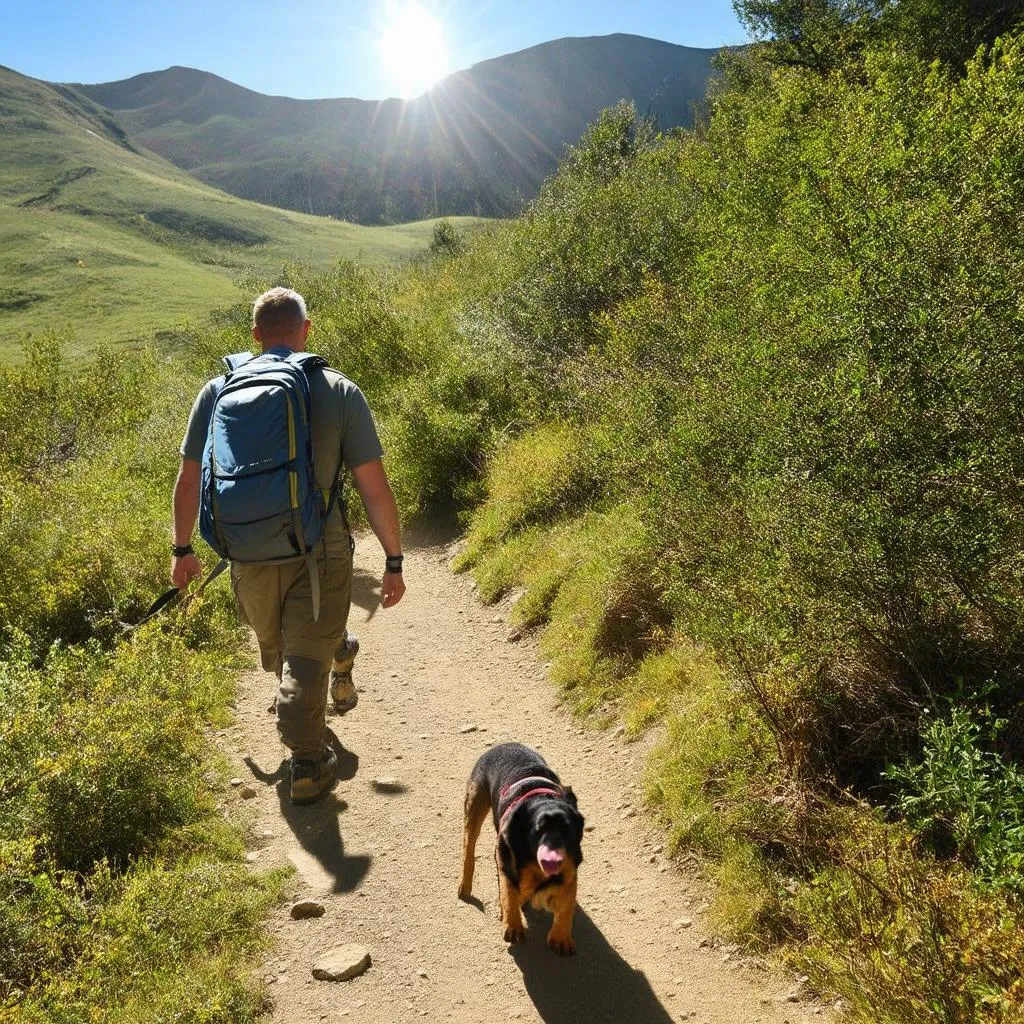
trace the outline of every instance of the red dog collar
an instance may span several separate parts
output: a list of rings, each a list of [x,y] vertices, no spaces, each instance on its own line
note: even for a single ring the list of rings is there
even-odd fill
[[[499,807],[502,807],[498,828],[498,833],[504,835],[506,824],[514,810],[522,803],[533,796],[544,795],[555,797],[560,797],[564,795],[564,790],[549,778],[537,776],[522,779],[508,785],[501,790],[499,798]],[[515,791],[526,788],[526,791],[512,796]],[[532,785],[537,783],[541,785]]]

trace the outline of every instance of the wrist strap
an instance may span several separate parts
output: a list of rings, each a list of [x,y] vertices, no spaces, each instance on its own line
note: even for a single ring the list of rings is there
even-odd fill
[[[171,550],[173,557],[183,557],[194,553],[191,543],[183,545],[178,545],[171,543]]]
[[[386,556],[385,565],[385,572],[393,574],[402,574],[404,557],[402,554],[397,555],[390,555]]]

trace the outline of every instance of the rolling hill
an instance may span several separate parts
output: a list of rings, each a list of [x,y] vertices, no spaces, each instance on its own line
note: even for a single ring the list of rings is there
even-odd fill
[[[373,225],[450,214],[501,216],[517,213],[601,109],[627,98],[664,128],[691,124],[694,108],[705,96],[715,50],[691,48],[636,36],[620,35],[561,39],[484,62],[445,78],[421,98],[407,102],[394,99],[374,102],[352,99],[301,100],[261,95],[206,72],[178,67],[105,84],[74,86],[76,90],[114,112],[128,139],[159,154],[201,180],[234,195],[285,208]]]
[[[289,260],[325,265],[345,256],[372,262],[397,260],[423,250],[431,237],[432,223],[370,228],[259,205],[219,192],[135,143],[113,115],[72,88],[44,83],[0,67],[0,310],[4,327],[0,358],[14,358],[24,334],[52,329],[66,335],[72,350],[105,341],[118,345],[135,341],[185,318],[197,318],[248,295],[235,282],[253,275],[271,274]]]

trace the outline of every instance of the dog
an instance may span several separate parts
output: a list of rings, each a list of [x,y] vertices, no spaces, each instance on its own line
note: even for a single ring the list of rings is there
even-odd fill
[[[546,942],[551,949],[565,957],[576,953],[571,931],[577,891],[577,870],[582,861],[583,819],[572,789],[561,785],[559,778],[538,752],[520,743],[502,743],[483,753],[470,774],[465,795],[462,871],[458,894],[466,902],[472,894],[476,843],[490,808],[497,835],[495,857],[498,870],[500,908],[505,942],[516,943],[525,940],[526,931],[520,909],[528,902],[555,915]]]

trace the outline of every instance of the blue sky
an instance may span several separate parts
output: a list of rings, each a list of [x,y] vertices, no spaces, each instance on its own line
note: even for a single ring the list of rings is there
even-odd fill
[[[356,2],[241,0],[185,0],[157,4],[135,0],[0,0],[0,63],[26,74],[51,81],[103,82],[178,64],[204,69],[261,92],[307,98],[349,96],[372,99],[415,92],[432,76],[559,37],[626,32],[704,48],[745,41],[729,0],[634,0],[628,3],[603,0],[363,0]],[[434,45],[410,48],[418,40],[433,36]]]

